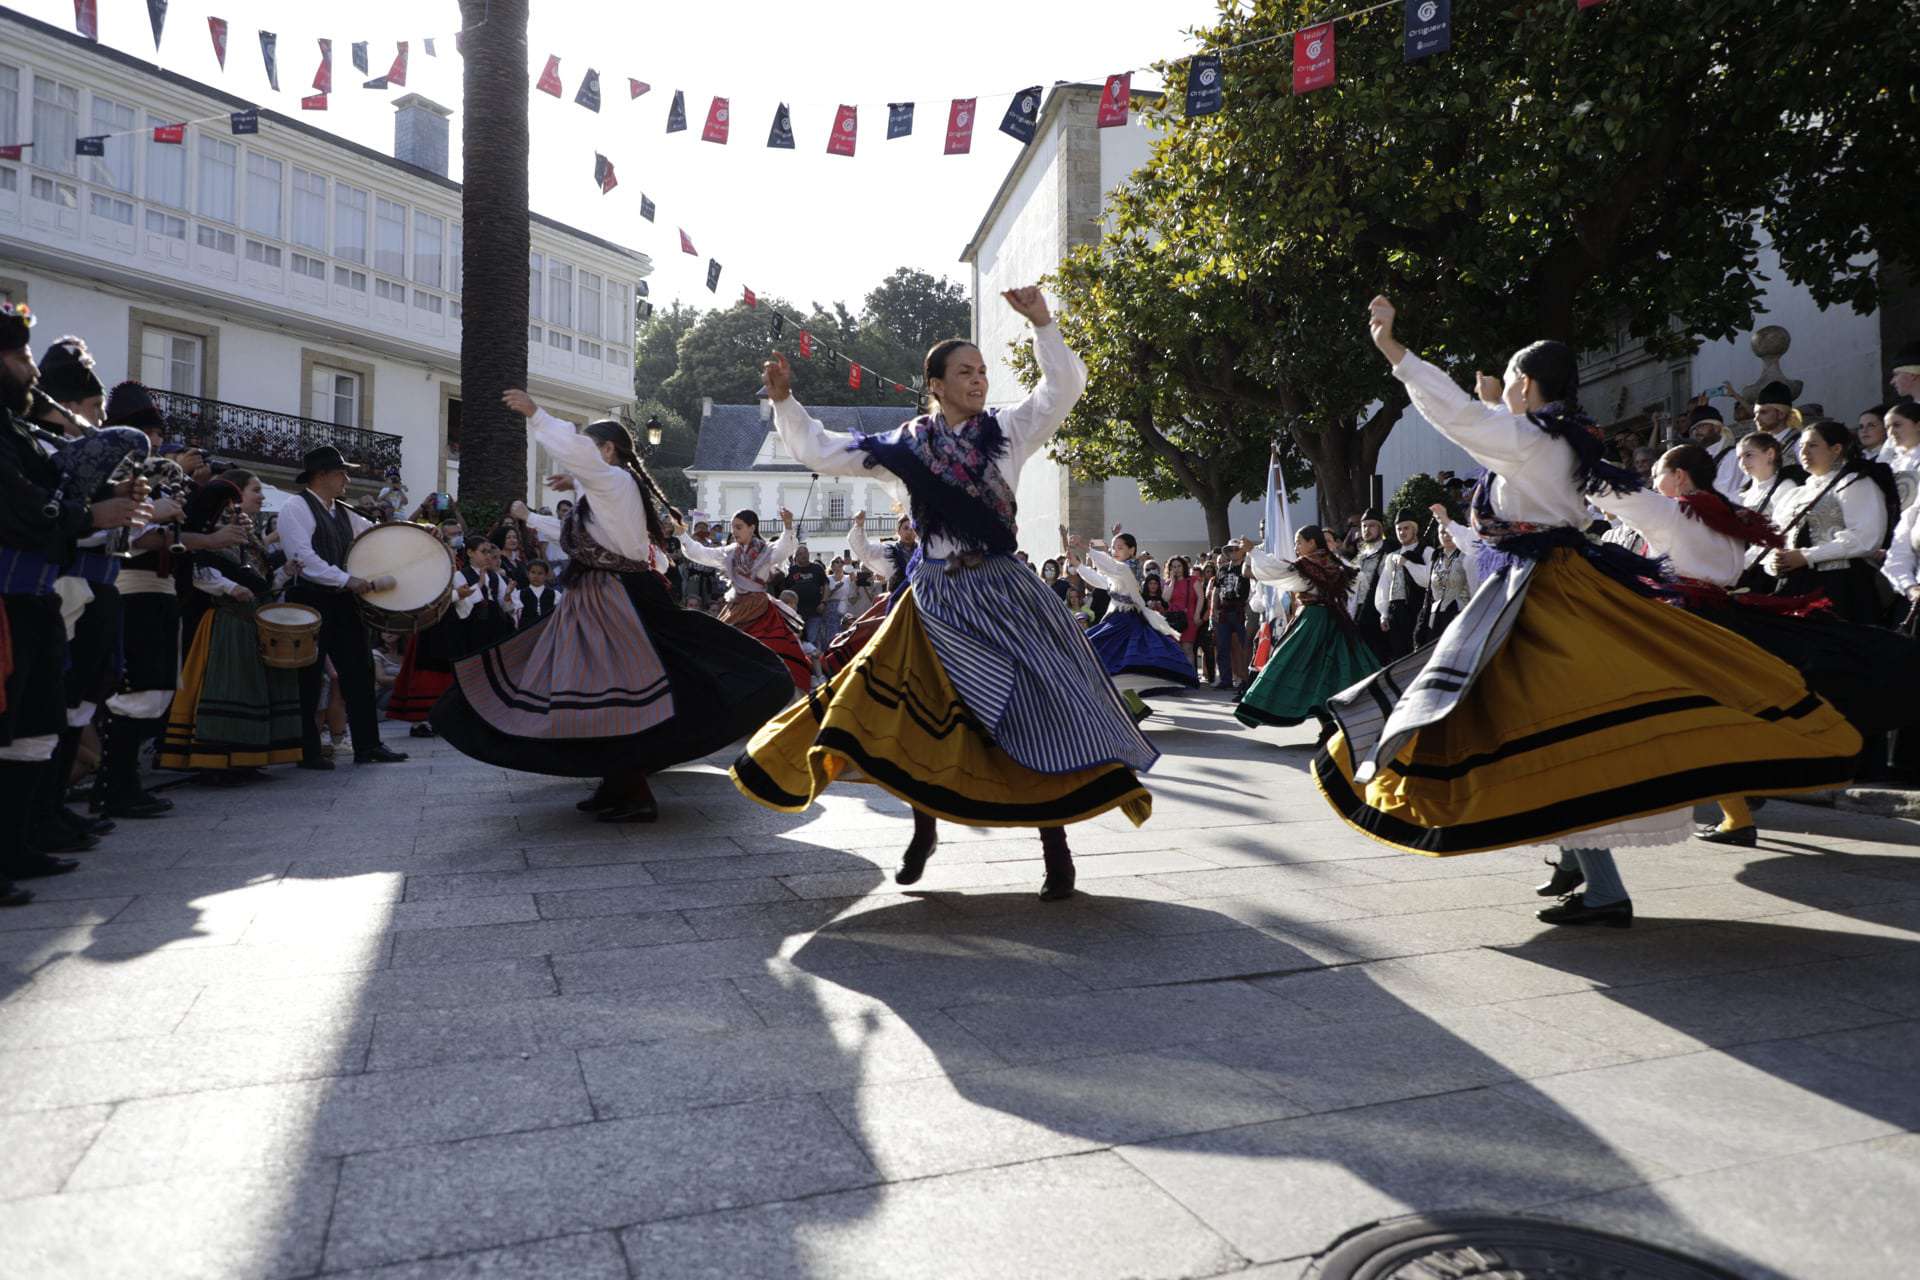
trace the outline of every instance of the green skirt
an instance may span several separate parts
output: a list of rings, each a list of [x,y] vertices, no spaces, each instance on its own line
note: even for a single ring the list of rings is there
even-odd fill
[[[1309,604],[1283,637],[1235,710],[1238,720],[1249,726],[1296,726],[1324,707],[1329,698],[1378,670],[1378,660],[1364,644],[1340,628],[1326,604]]]
[[[298,671],[267,667],[259,658],[257,629],[251,608],[222,603],[206,610],[196,628],[160,746],[158,761],[160,768],[206,770],[257,767],[293,762],[302,756]]]

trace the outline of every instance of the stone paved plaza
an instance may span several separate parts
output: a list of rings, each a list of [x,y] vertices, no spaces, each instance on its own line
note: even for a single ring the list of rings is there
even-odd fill
[[[0,913],[0,1276],[27,1278],[373,1276],[385,1280],[665,1277],[1294,1277],[1343,1232],[1417,1209],[1518,1210],[1654,1239],[1719,1261],[1741,1275],[1855,1280],[1911,1275],[1920,1228],[1920,834],[1909,822],[1775,802],[1761,849],[1623,852],[1640,922],[1631,932],[1553,931],[1534,922],[1535,852],[1429,860],[1374,847],[1331,819],[1304,774],[1310,732],[1246,733],[1211,694],[1161,704],[1155,819],[1137,831],[1116,815],[1075,830],[1083,896],[1042,905],[1034,836],[951,829],[922,886],[900,893],[886,874],[907,831],[901,807],[872,789],[841,788],[823,811],[786,817],[747,804],[713,761],[662,775],[657,826],[603,827],[574,813],[581,784],[505,773],[420,741],[405,766],[300,773],[237,792],[178,787],[176,815],[115,837],[28,908]]]

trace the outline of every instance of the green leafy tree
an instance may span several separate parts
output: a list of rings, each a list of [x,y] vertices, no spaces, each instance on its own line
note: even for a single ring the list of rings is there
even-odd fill
[[[927,350],[943,339],[966,336],[971,330],[971,309],[965,286],[914,268],[898,268],[865,297],[861,321],[872,340],[895,349],[897,356],[884,367],[917,370]]]
[[[1444,485],[1432,475],[1420,473],[1408,477],[1391,497],[1383,514],[1390,520],[1395,520],[1402,511],[1413,511],[1424,529],[1431,521],[1430,507],[1436,503],[1451,506]]]
[[[636,398],[642,400],[657,397],[661,388],[677,369],[678,345],[681,339],[698,321],[701,312],[676,301],[665,311],[657,311],[641,325],[636,338],[634,383]]]
[[[694,486],[684,472],[694,459],[696,434],[681,414],[660,399],[646,399],[634,404],[630,426],[634,429],[637,441],[646,451],[645,465],[671,499],[684,506],[691,504],[695,497]],[[649,422],[658,420],[662,430],[661,444],[648,448],[647,441]]]

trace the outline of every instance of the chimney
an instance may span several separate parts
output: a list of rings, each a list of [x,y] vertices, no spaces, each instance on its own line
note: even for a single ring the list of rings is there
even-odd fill
[[[450,110],[416,93],[409,93],[395,101],[394,157],[400,161],[429,171],[443,178],[449,173],[449,124]]]

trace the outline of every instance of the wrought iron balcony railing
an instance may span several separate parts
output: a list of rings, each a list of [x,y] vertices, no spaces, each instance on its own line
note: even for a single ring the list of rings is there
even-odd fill
[[[401,465],[401,436],[346,427],[294,415],[150,388],[154,404],[168,424],[170,436],[203,449],[219,459],[267,463],[299,469],[306,452],[329,444],[339,449],[347,460],[361,468],[360,475],[378,480],[388,467]]]

